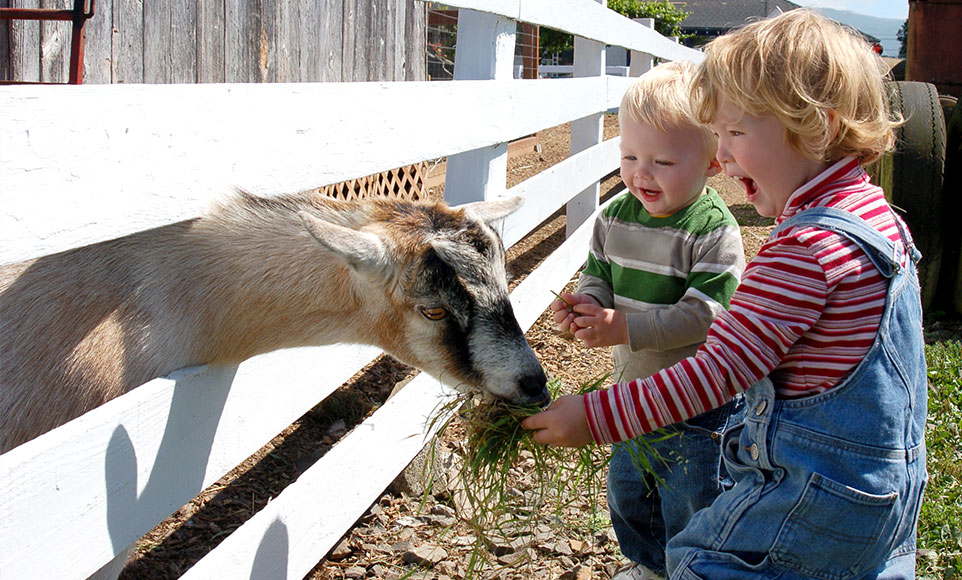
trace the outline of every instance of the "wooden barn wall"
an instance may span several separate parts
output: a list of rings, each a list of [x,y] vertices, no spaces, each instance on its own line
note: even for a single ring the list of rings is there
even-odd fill
[[[364,81],[425,80],[425,3],[414,0],[96,0],[94,17],[87,22],[84,83],[148,83]],[[63,23],[0,20],[0,79],[30,82],[67,82],[71,25]],[[0,7],[37,8],[70,8],[73,0],[0,0]]]

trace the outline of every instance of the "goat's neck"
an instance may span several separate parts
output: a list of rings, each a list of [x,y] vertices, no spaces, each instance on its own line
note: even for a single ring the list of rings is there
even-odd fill
[[[182,270],[183,295],[187,298],[180,304],[170,304],[171,309],[179,313],[172,322],[181,332],[192,335],[188,342],[193,345],[190,364],[201,362],[236,362],[257,354],[280,348],[338,342],[365,342],[362,330],[376,323],[369,315],[369,305],[347,267],[335,260],[296,223],[270,224],[244,231],[199,223],[191,232],[196,263]]]

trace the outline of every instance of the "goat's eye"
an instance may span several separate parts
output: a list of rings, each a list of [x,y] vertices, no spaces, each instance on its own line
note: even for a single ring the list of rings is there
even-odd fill
[[[436,321],[444,319],[447,315],[447,311],[442,307],[421,307],[420,311],[423,316],[429,320]]]

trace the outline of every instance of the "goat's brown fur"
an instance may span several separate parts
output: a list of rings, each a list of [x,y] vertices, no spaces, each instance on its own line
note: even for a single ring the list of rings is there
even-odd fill
[[[517,385],[496,386],[506,374],[491,379],[478,364],[466,362],[480,345],[470,324],[494,327],[438,297],[426,279],[435,276],[425,264],[440,257],[472,296],[472,312],[505,301],[508,292],[503,276],[503,251],[486,222],[506,215],[516,206],[504,202],[463,210],[435,204],[390,200],[344,202],[307,194],[265,199],[237,192],[203,217],[0,269],[0,452],[11,448],[141,384],[179,368],[203,363],[228,364],[279,348],[346,342],[374,344],[415,367],[517,399],[540,400],[545,377],[514,322],[503,338],[517,356],[517,373],[529,392],[521,396]],[[455,320],[466,334],[468,356],[442,344],[450,338]],[[423,319],[420,306],[442,306],[451,312],[443,326]]]

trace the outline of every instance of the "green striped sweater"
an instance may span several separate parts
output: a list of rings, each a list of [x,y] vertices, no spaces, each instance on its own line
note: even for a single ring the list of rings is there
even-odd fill
[[[718,313],[727,308],[745,265],[741,236],[735,219],[717,192],[707,187],[707,192],[682,211],[667,217],[652,217],[629,191],[613,201],[596,220],[586,267],[580,277],[578,291],[591,295],[604,307],[614,308],[626,314],[629,344],[614,347],[615,377],[621,380],[645,377],[694,353],[705,339],[708,328]]]

